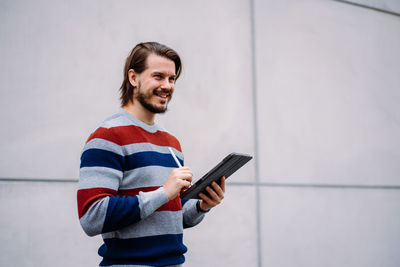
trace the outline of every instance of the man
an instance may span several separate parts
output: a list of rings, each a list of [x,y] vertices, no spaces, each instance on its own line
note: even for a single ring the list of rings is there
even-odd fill
[[[183,254],[188,250],[182,241],[183,229],[197,225],[203,218],[205,213],[220,203],[224,197],[226,179],[222,176],[220,186],[216,183],[207,188],[208,196],[200,194],[201,200],[181,200],[179,194],[190,186],[193,174],[189,167],[178,167],[169,151],[169,147],[183,164],[183,156],[180,144],[177,139],[154,122],[156,114],[165,112],[174,92],[175,83],[181,72],[181,61],[179,55],[173,50],[159,43],[139,43],[131,52],[124,67],[124,80],[120,89],[122,108],[116,113],[104,121],[100,127],[90,135],[84,147],[81,158],[79,186],[77,194],[79,219],[84,230],[90,237],[101,233],[104,241],[98,252],[103,259],[99,266],[180,266],[185,260]]]

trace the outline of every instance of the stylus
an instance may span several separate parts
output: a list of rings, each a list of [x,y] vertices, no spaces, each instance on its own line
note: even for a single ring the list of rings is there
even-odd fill
[[[174,159],[179,168],[183,167],[182,166],[178,159],[177,158],[173,151],[169,146],[168,148],[170,152],[170,153]]]
[[[170,152],[170,153],[174,159],[179,168],[183,167],[182,166],[178,159],[177,158],[173,151],[169,146],[168,148]],[[192,183],[191,184],[192,186]]]

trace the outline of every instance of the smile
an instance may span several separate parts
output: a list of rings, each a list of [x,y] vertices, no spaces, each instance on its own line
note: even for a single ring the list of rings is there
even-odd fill
[[[154,90],[153,94],[162,98],[166,98],[165,99],[169,97],[170,95],[171,97],[171,94],[169,90],[168,91],[166,90]]]

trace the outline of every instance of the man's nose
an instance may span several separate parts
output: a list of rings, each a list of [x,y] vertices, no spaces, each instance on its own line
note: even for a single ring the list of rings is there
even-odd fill
[[[167,77],[165,80],[164,78],[161,85],[163,89],[173,89],[173,84]]]

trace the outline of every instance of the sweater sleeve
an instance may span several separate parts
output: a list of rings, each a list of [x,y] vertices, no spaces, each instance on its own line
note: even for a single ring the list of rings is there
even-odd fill
[[[183,219],[183,224],[184,228],[189,228],[195,226],[200,223],[203,219],[205,215],[205,213],[203,212],[199,212],[197,209],[196,204],[198,200],[192,199],[184,199],[183,201],[182,199]]]
[[[81,157],[80,174],[77,198],[79,219],[82,227],[86,234],[90,236],[117,230],[137,222],[151,214],[162,205],[168,202],[168,198],[163,188],[159,188],[151,192],[147,192],[134,196],[119,196],[118,191],[123,175],[125,160],[123,148],[116,142],[117,138],[111,129],[99,128],[89,138],[83,150]]]

